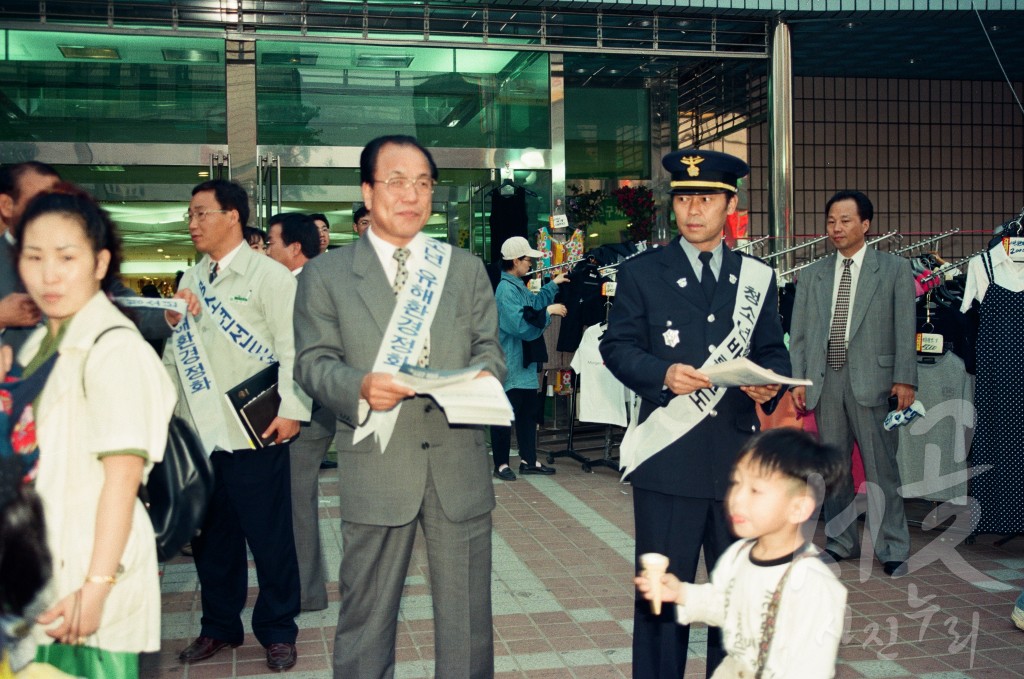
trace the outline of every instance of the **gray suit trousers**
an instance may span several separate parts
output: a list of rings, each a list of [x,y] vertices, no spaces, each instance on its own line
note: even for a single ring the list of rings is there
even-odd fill
[[[852,390],[848,366],[844,365],[838,372],[827,367],[819,402],[814,411],[821,441],[851,455],[854,439],[859,443],[868,487],[868,509],[866,527],[873,540],[875,554],[880,562],[904,561],[909,557],[910,539],[902,498],[897,491],[901,485],[897,461],[898,431],[884,431],[882,424],[888,411],[888,406],[865,407],[857,402]],[[851,478],[826,497],[824,504],[827,538],[826,547],[842,557],[851,557],[858,554],[857,521],[854,508],[855,494]]]
[[[327,609],[326,570],[322,551],[319,525],[319,506],[318,497],[320,464],[334,437],[334,429],[326,426],[321,415],[326,412],[322,409],[314,415],[309,425],[303,425],[298,439],[291,443],[291,493],[293,530],[299,570],[301,592],[300,607],[304,612]],[[334,424],[334,417],[328,413],[327,420]]]
[[[335,679],[391,679],[395,672],[395,645],[399,607],[418,526],[422,527],[426,542],[434,617],[436,676],[448,679],[491,679],[494,672],[490,579],[492,518],[490,512],[459,522],[450,521],[442,510],[433,479],[429,474],[421,508],[416,518],[408,524],[394,527],[342,522],[343,552],[340,574],[341,605],[334,646],[333,665]]]

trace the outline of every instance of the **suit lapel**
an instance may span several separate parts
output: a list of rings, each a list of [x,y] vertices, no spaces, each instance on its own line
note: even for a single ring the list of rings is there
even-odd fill
[[[816,278],[806,282],[814,286],[817,292],[820,316],[830,324],[833,311],[833,293],[835,282],[835,269],[838,259],[838,255],[833,254],[828,262],[820,268]],[[826,336],[828,335],[826,326]]]
[[[858,280],[849,329],[849,336],[852,340],[859,326],[865,317],[878,284],[878,273],[880,268],[877,253],[873,248],[867,246],[860,273]]]
[[[689,304],[702,310],[707,309],[707,302],[695,273],[680,245],[678,237],[665,248],[666,254],[662,261],[662,269],[659,275],[665,283],[666,288],[671,290]]]
[[[386,331],[395,303],[395,297],[376,252],[367,238],[360,238],[352,247],[357,248],[354,254],[353,273],[357,278],[356,291],[366,306],[382,334]]]

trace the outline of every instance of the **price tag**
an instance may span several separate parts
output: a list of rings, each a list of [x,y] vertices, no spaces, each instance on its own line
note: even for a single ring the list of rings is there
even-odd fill
[[[1024,262],[1024,237],[1007,237],[1002,239],[1002,244],[1010,259],[1015,262]]]
[[[528,283],[527,286],[530,291],[534,293],[538,293],[542,287],[542,283],[540,278],[531,278]]]
[[[916,336],[916,348],[918,353],[929,354],[939,354],[943,353],[943,344],[944,342],[942,334],[930,333],[918,333]]]
[[[617,282],[609,281],[602,284],[602,295],[607,297],[611,297],[615,296],[616,288],[617,284],[615,283]]]
[[[569,221],[567,216],[563,214],[557,214],[551,216],[551,223],[553,228],[569,228]]]

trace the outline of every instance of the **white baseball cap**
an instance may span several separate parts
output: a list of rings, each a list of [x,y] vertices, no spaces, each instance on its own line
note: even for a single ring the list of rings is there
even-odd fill
[[[524,237],[513,237],[506,240],[501,247],[501,255],[504,260],[513,260],[527,256],[535,258],[543,257],[543,253],[530,247],[529,243]]]

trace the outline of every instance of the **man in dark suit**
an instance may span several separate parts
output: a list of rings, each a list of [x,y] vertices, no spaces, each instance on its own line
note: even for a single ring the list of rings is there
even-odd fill
[[[324,610],[328,605],[324,558],[322,552],[319,527],[319,471],[335,432],[335,418],[328,410],[313,402],[310,421],[302,423],[299,438],[290,444],[290,460],[292,520],[301,591],[300,608],[304,611]],[[268,221],[268,238],[267,255],[290,270],[296,277],[300,276],[307,263],[320,254],[321,237],[314,215],[287,213],[274,215]]]
[[[399,606],[418,525],[426,535],[435,632],[435,677],[493,677],[493,654],[490,585],[491,563],[491,512],[495,503],[482,427],[451,426],[433,402],[392,381],[397,365],[387,358],[401,344],[408,360],[446,371],[478,364],[501,381],[506,369],[498,339],[497,307],[482,262],[461,250],[430,240],[421,232],[429,217],[437,169],[429,153],[413,137],[391,136],[373,139],[361,153],[360,170],[363,199],[373,217],[370,229],[353,245],[326,253],[308,264],[300,277],[295,312],[297,351],[296,377],[304,390],[337,416],[341,519],[344,550],[340,573],[341,606],[334,647],[334,677],[392,677]],[[416,326],[408,337],[395,330]],[[421,325],[412,316],[425,316]]]
[[[0,167],[0,328],[3,344],[11,347],[15,356],[24,341],[41,319],[39,310],[24,289],[17,270],[14,248],[16,238],[12,231],[18,223],[27,206],[39,193],[49,190],[59,182],[60,178],[56,171],[47,164],[33,161]]]
[[[61,177],[53,167],[38,160],[0,167],[0,254],[0,328],[3,332],[3,343],[13,347],[15,354],[40,319],[38,310],[24,291],[14,258],[15,229],[29,203],[40,194],[54,189],[61,182]],[[171,331],[164,319],[163,311],[153,309],[133,309],[129,314],[145,338],[152,341],[161,341],[170,337]],[[115,297],[133,297],[138,295],[117,278],[110,292]]]
[[[642,397],[637,426],[622,444],[623,458],[633,488],[637,555],[653,551],[670,557],[669,570],[684,581],[694,581],[701,549],[708,572],[732,540],[723,507],[733,458],[747,439],[759,429],[756,405],[771,413],[778,399],[779,385],[714,389],[700,367],[743,355],[762,366],[788,376],[790,367],[777,310],[777,294],[773,271],[762,262],[730,251],[722,241],[727,218],[737,207],[737,181],[750,170],[745,162],[727,154],[690,149],[666,155],[662,163],[671,174],[672,205],[681,238],[625,263],[618,272],[616,298],[600,348],[612,374]],[[665,606],[660,616],[653,615],[647,602],[638,597],[634,615],[633,677],[682,677],[685,672],[689,627],[676,624],[674,606]],[[711,675],[725,655],[718,628],[708,629],[707,675]]]
[[[917,380],[915,342],[915,296],[913,276],[908,260],[867,247],[864,241],[874,214],[871,201],[860,191],[840,191],[826,203],[828,237],[839,252],[821,260],[800,273],[790,334],[794,376],[813,379],[813,386],[795,388],[792,393],[796,408],[814,410],[822,442],[850,452],[855,438],[860,445],[868,487],[868,502],[882,511],[880,523],[872,510],[867,513],[866,526],[873,538],[875,553],[887,575],[899,575],[909,554],[910,540],[903,505],[897,459],[898,431],[885,431],[883,424],[892,397],[900,411],[913,404]],[[823,511],[826,522],[838,521],[827,529],[826,552],[836,561],[859,555],[856,515],[848,512],[856,496],[849,481],[826,498]]]

